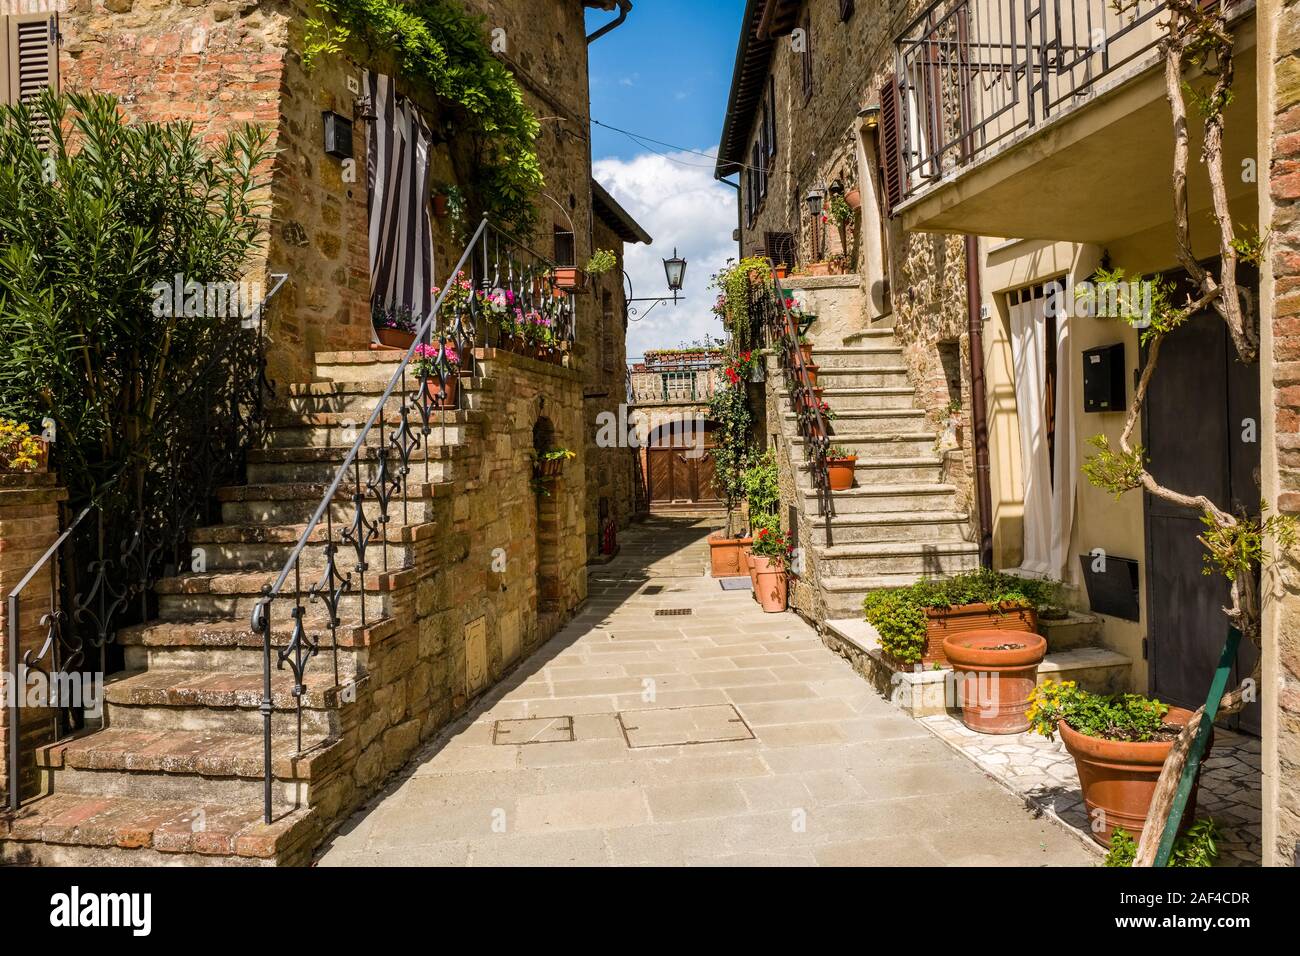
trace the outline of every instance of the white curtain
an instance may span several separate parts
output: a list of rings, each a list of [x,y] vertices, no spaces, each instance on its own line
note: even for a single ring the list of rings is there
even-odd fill
[[[1052,294],[1013,305],[1010,310],[1010,327],[1024,488],[1024,545],[1021,569],[1027,572],[1062,579],[1067,572],[1075,496],[1074,429],[1070,395],[1072,364],[1069,349],[1069,322],[1064,312],[1062,294],[1057,292],[1057,317],[1055,412],[1055,468],[1049,460],[1046,409],[1047,308]],[[1057,481],[1053,488],[1053,470]]]

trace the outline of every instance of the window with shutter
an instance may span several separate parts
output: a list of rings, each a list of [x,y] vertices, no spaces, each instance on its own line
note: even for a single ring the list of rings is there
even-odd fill
[[[769,159],[777,154],[776,136],[776,103],[775,80],[774,76],[769,76],[767,119],[768,124],[767,147]]]
[[[887,216],[892,216],[903,198],[903,190],[900,145],[898,81],[892,76],[882,89],[880,95],[881,112],[877,140],[879,152],[878,165],[880,171],[883,212]]]
[[[6,38],[5,53],[6,103],[28,102],[33,99],[45,88],[58,89],[57,14],[45,12],[8,15],[2,19]]]

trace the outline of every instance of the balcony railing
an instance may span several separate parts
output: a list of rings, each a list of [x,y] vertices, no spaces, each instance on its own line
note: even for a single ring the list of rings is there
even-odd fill
[[[716,390],[716,372],[712,370],[692,370],[688,371],[633,371],[629,373],[631,403],[637,405],[658,404],[702,403],[710,400]]]
[[[1121,14],[1114,9],[1113,0],[938,0],[910,24],[896,42],[897,92],[893,106],[898,125],[897,158],[903,200],[917,196],[941,181],[987,157],[1044,124],[1075,109],[1096,93],[1101,83],[1156,46],[1164,30],[1156,19],[1165,8],[1165,0],[1137,0]]]

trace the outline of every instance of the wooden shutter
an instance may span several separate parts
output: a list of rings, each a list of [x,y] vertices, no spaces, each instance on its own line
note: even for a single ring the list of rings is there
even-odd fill
[[[57,14],[45,12],[17,14],[6,17],[7,49],[7,103],[28,102],[46,88],[58,90]]]
[[[880,97],[881,112],[877,141],[879,151],[878,166],[880,171],[882,203],[886,216],[892,216],[903,198],[903,185],[901,155],[899,84],[896,77],[892,77],[881,90]]]

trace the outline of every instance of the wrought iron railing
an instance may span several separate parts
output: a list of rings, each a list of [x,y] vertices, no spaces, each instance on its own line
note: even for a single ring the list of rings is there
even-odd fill
[[[1133,0],[1119,12],[1112,0],[938,0],[912,21],[896,40],[898,159],[903,199],[918,195],[961,169],[983,159],[1041,125],[1077,107],[1096,91],[1100,83],[1157,45],[1163,29],[1153,20],[1165,9],[1165,0]]]
[[[633,404],[662,404],[707,402],[717,390],[717,373],[711,370],[670,371],[629,371],[629,381]]]
[[[555,264],[484,220],[480,223],[450,275],[465,277],[469,293],[454,281],[446,282],[395,370],[278,575],[254,608],[251,627],[262,636],[264,772],[264,819],[272,821],[273,768],[272,761],[273,670],[290,669],[297,720],[297,753],[303,750],[302,723],[305,676],[312,660],[324,650],[332,656],[335,687],[340,686],[339,631],[344,625],[345,597],[359,596],[347,625],[375,623],[366,605],[367,573],[389,571],[390,522],[399,510],[404,524],[409,521],[410,480],[417,457],[423,458],[424,480],[428,484],[431,438],[446,409],[437,396],[448,396],[447,382],[467,367],[415,359],[422,345],[432,354],[446,354],[449,344],[458,356],[468,356],[476,344],[529,351],[528,335],[517,335],[521,320],[549,330],[558,352],[566,350],[575,340],[574,299],[555,287]],[[316,582],[303,588],[304,550],[323,536],[323,568],[308,573]],[[276,647],[273,628],[280,607],[291,622],[284,644]],[[385,410],[394,397],[398,401],[397,420],[390,427]],[[347,522],[335,521],[334,507],[344,506]],[[381,555],[378,569],[371,564],[374,547]],[[308,618],[308,607],[314,605],[322,612]],[[551,348],[533,343],[534,350]]]
[[[773,272],[767,281],[751,287],[751,315],[757,318],[770,346],[778,355],[796,419],[798,431],[805,442],[811,479],[817,495],[819,515],[829,517],[835,513],[827,468],[827,456],[831,445],[829,421],[826,408],[814,383],[808,363],[800,346],[798,316],[791,311],[791,299]]]
[[[176,396],[171,408],[193,408],[194,415],[161,425],[156,445],[166,450],[167,461],[152,462],[142,481],[145,487],[122,493],[126,471],[116,475],[68,521],[59,520],[63,531],[7,594],[7,680],[14,683],[8,704],[8,803],[16,811],[22,802],[21,738],[26,689],[33,673],[39,674],[52,724],[49,744],[86,727],[85,697],[62,694],[87,678],[101,681],[109,667],[109,650],[121,625],[148,622],[153,616],[151,588],[161,575],[185,569],[192,556],[187,537],[196,526],[210,521],[216,488],[242,479],[248,451],[263,442],[267,405],[275,387],[266,375],[265,324],[268,307],[287,277],[273,273],[274,285],[245,319],[225,334]],[[43,635],[36,651],[21,649],[23,611],[27,589],[44,572],[48,572],[47,609],[37,621]]]

